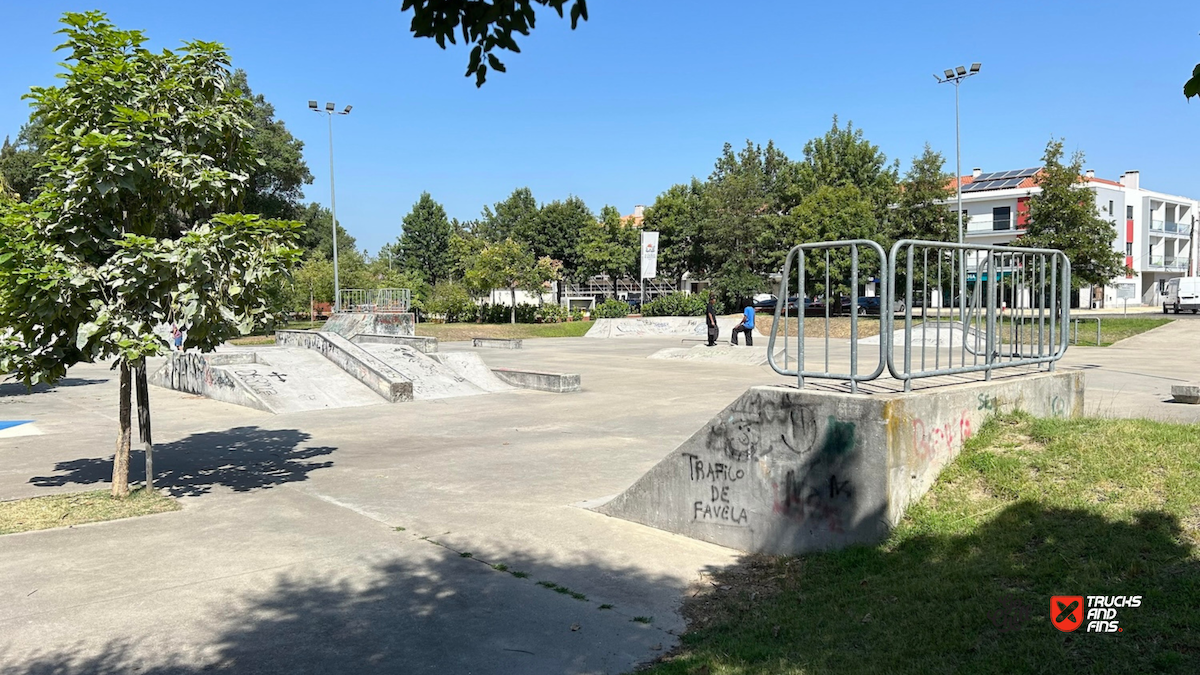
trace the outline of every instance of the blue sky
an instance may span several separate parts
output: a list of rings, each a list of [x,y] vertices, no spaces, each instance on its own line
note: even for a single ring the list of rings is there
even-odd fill
[[[962,85],[963,167],[990,171],[1035,166],[1050,136],[1065,137],[1068,149],[1082,149],[1098,176],[1114,179],[1126,169],[1140,169],[1143,187],[1200,198],[1200,101],[1185,102],[1180,87],[1200,58],[1200,3],[1050,0],[998,3],[655,0],[591,0],[590,19],[572,33],[567,22],[545,11],[518,55],[502,55],[510,72],[492,75],[481,91],[463,75],[468,51],[462,44],[443,53],[432,40],[411,38],[399,1],[291,2],[77,2],[2,0],[6,32],[0,47],[0,133],[15,134],[29,113],[20,97],[32,84],[50,84],[57,69],[57,17],[63,12],[102,8],[118,26],[146,30],[154,47],[174,47],[183,39],[219,40],[300,140],[316,180],[305,196],[328,204],[327,122],[305,108],[309,98],[354,104],[353,114],[334,120],[339,219],[369,252],[398,236],[401,219],[423,191],[430,191],[454,218],[469,219],[519,186],[529,186],[540,202],[578,194],[597,212],[606,202],[629,214],[635,204],[647,204],[672,184],[708,174],[723,143],[772,140],[797,159],[806,140],[827,130],[833,115],[852,121],[904,169],[926,141],[945,154],[952,171],[954,150],[953,86],[936,84],[932,72],[980,60],[984,71]]]

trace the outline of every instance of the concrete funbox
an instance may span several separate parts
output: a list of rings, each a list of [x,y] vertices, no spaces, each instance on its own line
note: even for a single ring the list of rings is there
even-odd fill
[[[1069,417],[1083,414],[1083,372],[1047,372],[982,382],[938,387],[907,393],[864,395],[763,385],[747,391],[624,492],[612,498],[584,505],[598,512],[744,551],[789,554],[879,542],[901,520],[907,508],[929,490],[941,470],[961,451],[964,442],[994,413],[1019,409],[1036,416]]]

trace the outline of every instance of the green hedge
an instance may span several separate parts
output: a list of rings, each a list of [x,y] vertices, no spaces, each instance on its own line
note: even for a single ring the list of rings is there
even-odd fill
[[[701,316],[705,314],[705,302],[703,296],[696,294],[672,293],[654,299],[642,306],[642,315],[647,316]]]
[[[623,318],[630,313],[630,305],[624,301],[616,299],[609,299],[597,306],[593,316],[596,318]]]

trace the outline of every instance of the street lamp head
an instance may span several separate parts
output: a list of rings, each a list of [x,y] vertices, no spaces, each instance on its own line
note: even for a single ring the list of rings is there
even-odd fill
[[[957,75],[960,76],[966,75],[967,71],[965,67],[960,65],[956,69]]]
[[[981,67],[981,63],[976,62],[971,64],[970,69],[970,73],[974,74],[979,72]]]
[[[342,115],[349,114],[351,111],[352,107],[351,105],[347,105],[343,111],[339,114],[344,114]]]
[[[954,70],[952,69],[947,69],[945,70],[944,71],[944,75],[946,79],[950,79],[954,77],[955,75]]]
[[[314,100],[309,100],[308,102],[308,106],[311,110],[319,112],[318,107],[318,102]]]
[[[327,102],[325,106],[325,110],[328,112],[333,112],[335,109],[335,104],[332,102]]]

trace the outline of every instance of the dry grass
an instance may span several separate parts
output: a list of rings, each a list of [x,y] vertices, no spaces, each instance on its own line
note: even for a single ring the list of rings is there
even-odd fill
[[[489,324],[467,323],[421,323],[416,326],[416,335],[434,337],[443,342],[467,341],[475,337],[510,338],[581,337],[592,327],[593,323],[588,321],[540,324]]]
[[[832,317],[828,319],[830,338],[851,338],[851,317]],[[857,324],[859,338],[865,338],[878,335],[880,331],[880,321],[878,317],[858,317]],[[826,319],[822,317],[805,317],[805,334],[807,338],[824,337]],[[756,318],[756,329],[764,335],[770,335],[774,317],[768,315]],[[798,320],[793,316],[786,323],[788,336],[797,336]]]
[[[72,526],[87,523],[106,521],[179,510],[181,508],[175,499],[156,493],[140,489],[134,491],[125,499],[114,499],[108,490],[56,495],[0,502],[0,535]]]

